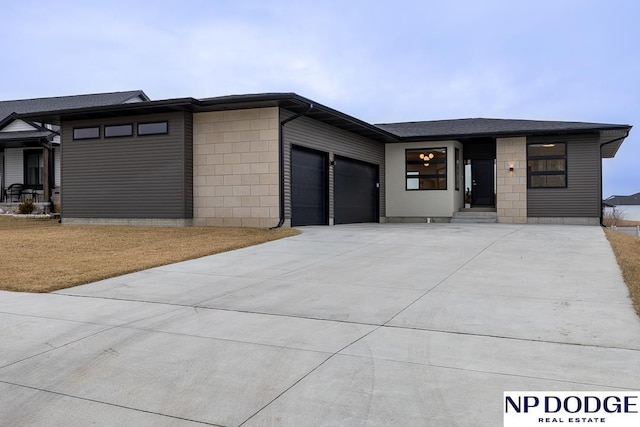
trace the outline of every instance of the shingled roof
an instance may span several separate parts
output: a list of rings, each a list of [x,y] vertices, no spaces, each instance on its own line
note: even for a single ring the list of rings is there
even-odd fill
[[[454,137],[458,138],[465,137],[523,135],[568,132],[591,131],[598,131],[608,129],[625,129],[631,127],[626,125],[578,122],[548,121],[505,119],[475,118],[463,119],[412,122],[377,124],[379,128],[403,138],[433,138]]]
[[[615,195],[608,198],[604,201],[607,205],[611,206],[630,205],[640,205],[640,192],[635,194],[626,196],[620,195]]]
[[[0,125],[14,114],[22,114],[43,111],[60,110],[103,106],[121,104],[129,102],[137,97],[145,101],[150,100],[142,90],[136,90],[134,91],[116,92],[81,95],[56,97],[29,99],[22,100],[0,101]]]

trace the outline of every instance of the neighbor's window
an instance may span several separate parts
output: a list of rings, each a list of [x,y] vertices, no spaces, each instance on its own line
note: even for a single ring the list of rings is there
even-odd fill
[[[32,188],[41,189],[43,184],[43,152],[41,148],[36,150],[23,150],[24,160],[24,183],[26,188]]]
[[[168,134],[168,124],[167,120],[162,122],[142,123],[138,123],[138,135],[147,135]]]
[[[100,128],[97,126],[94,127],[76,128],[73,129],[73,140],[88,139],[96,139],[100,138]]]
[[[563,188],[567,187],[567,166],[566,143],[548,143],[544,144],[530,144],[527,146],[528,166],[528,188]]]
[[[426,149],[406,150],[406,190],[447,190],[447,148],[424,148]]]
[[[104,134],[105,138],[118,137],[122,137],[133,136],[133,124],[125,124],[123,125],[111,125],[105,126],[104,130]]]

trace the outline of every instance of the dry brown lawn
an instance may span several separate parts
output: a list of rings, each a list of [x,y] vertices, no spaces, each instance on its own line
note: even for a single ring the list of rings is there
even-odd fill
[[[640,315],[640,238],[617,231],[607,229],[605,232],[615,254],[623,275],[625,282],[629,288],[631,297],[633,301],[636,312]]]
[[[613,225],[620,227],[634,227],[640,225],[640,221],[633,221],[621,219],[614,220],[609,218],[604,218],[604,222],[603,220],[605,226],[609,227]]]
[[[32,219],[0,216],[0,290],[35,292],[46,292],[74,286],[149,268],[258,244],[298,234],[298,230],[287,228],[273,230],[248,228],[214,227],[158,227],[61,225],[55,220]]]

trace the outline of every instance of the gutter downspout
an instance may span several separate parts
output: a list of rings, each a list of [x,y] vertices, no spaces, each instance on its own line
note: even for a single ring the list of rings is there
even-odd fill
[[[603,195],[602,191],[603,189],[603,185],[602,150],[605,145],[617,142],[623,140],[629,136],[629,130],[624,137],[617,138],[613,140],[600,144],[600,157],[601,159],[600,178],[600,225],[604,227],[604,215],[603,210],[604,208],[602,200],[603,200]]]
[[[305,112],[296,114],[280,122],[279,135],[279,193],[280,198],[279,205],[279,220],[278,224],[270,229],[275,229],[283,226],[285,219],[285,199],[284,188],[285,190],[284,175],[285,170],[284,161],[284,127],[287,123],[299,118],[308,114],[313,110],[314,104],[308,103],[309,109]]]

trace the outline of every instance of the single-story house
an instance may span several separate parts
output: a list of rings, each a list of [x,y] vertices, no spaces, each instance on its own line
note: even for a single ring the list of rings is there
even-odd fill
[[[629,133],[630,125],[572,122],[487,119],[444,120],[373,125],[293,93],[268,93],[199,99],[189,98],[46,110],[18,115],[20,119],[59,126],[61,135],[62,222],[67,223],[101,223],[246,226],[266,227],[377,222],[452,221],[474,214],[505,223],[600,224],[602,217],[602,158],[612,158]]]
[[[122,92],[45,98],[0,102],[0,201],[5,207],[17,204],[26,197],[42,204],[47,204],[51,200],[58,201],[61,177],[59,125],[18,118],[20,114],[31,113],[44,110],[93,107],[145,101],[150,99],[141,91]]]
[[[614,195],[609,197],[603,201],[605,208],[605,216],[609,215],[611,219],[625,220],[630,221],[640,221],[640,193],[637,193],[625,196],[621,195]]]

